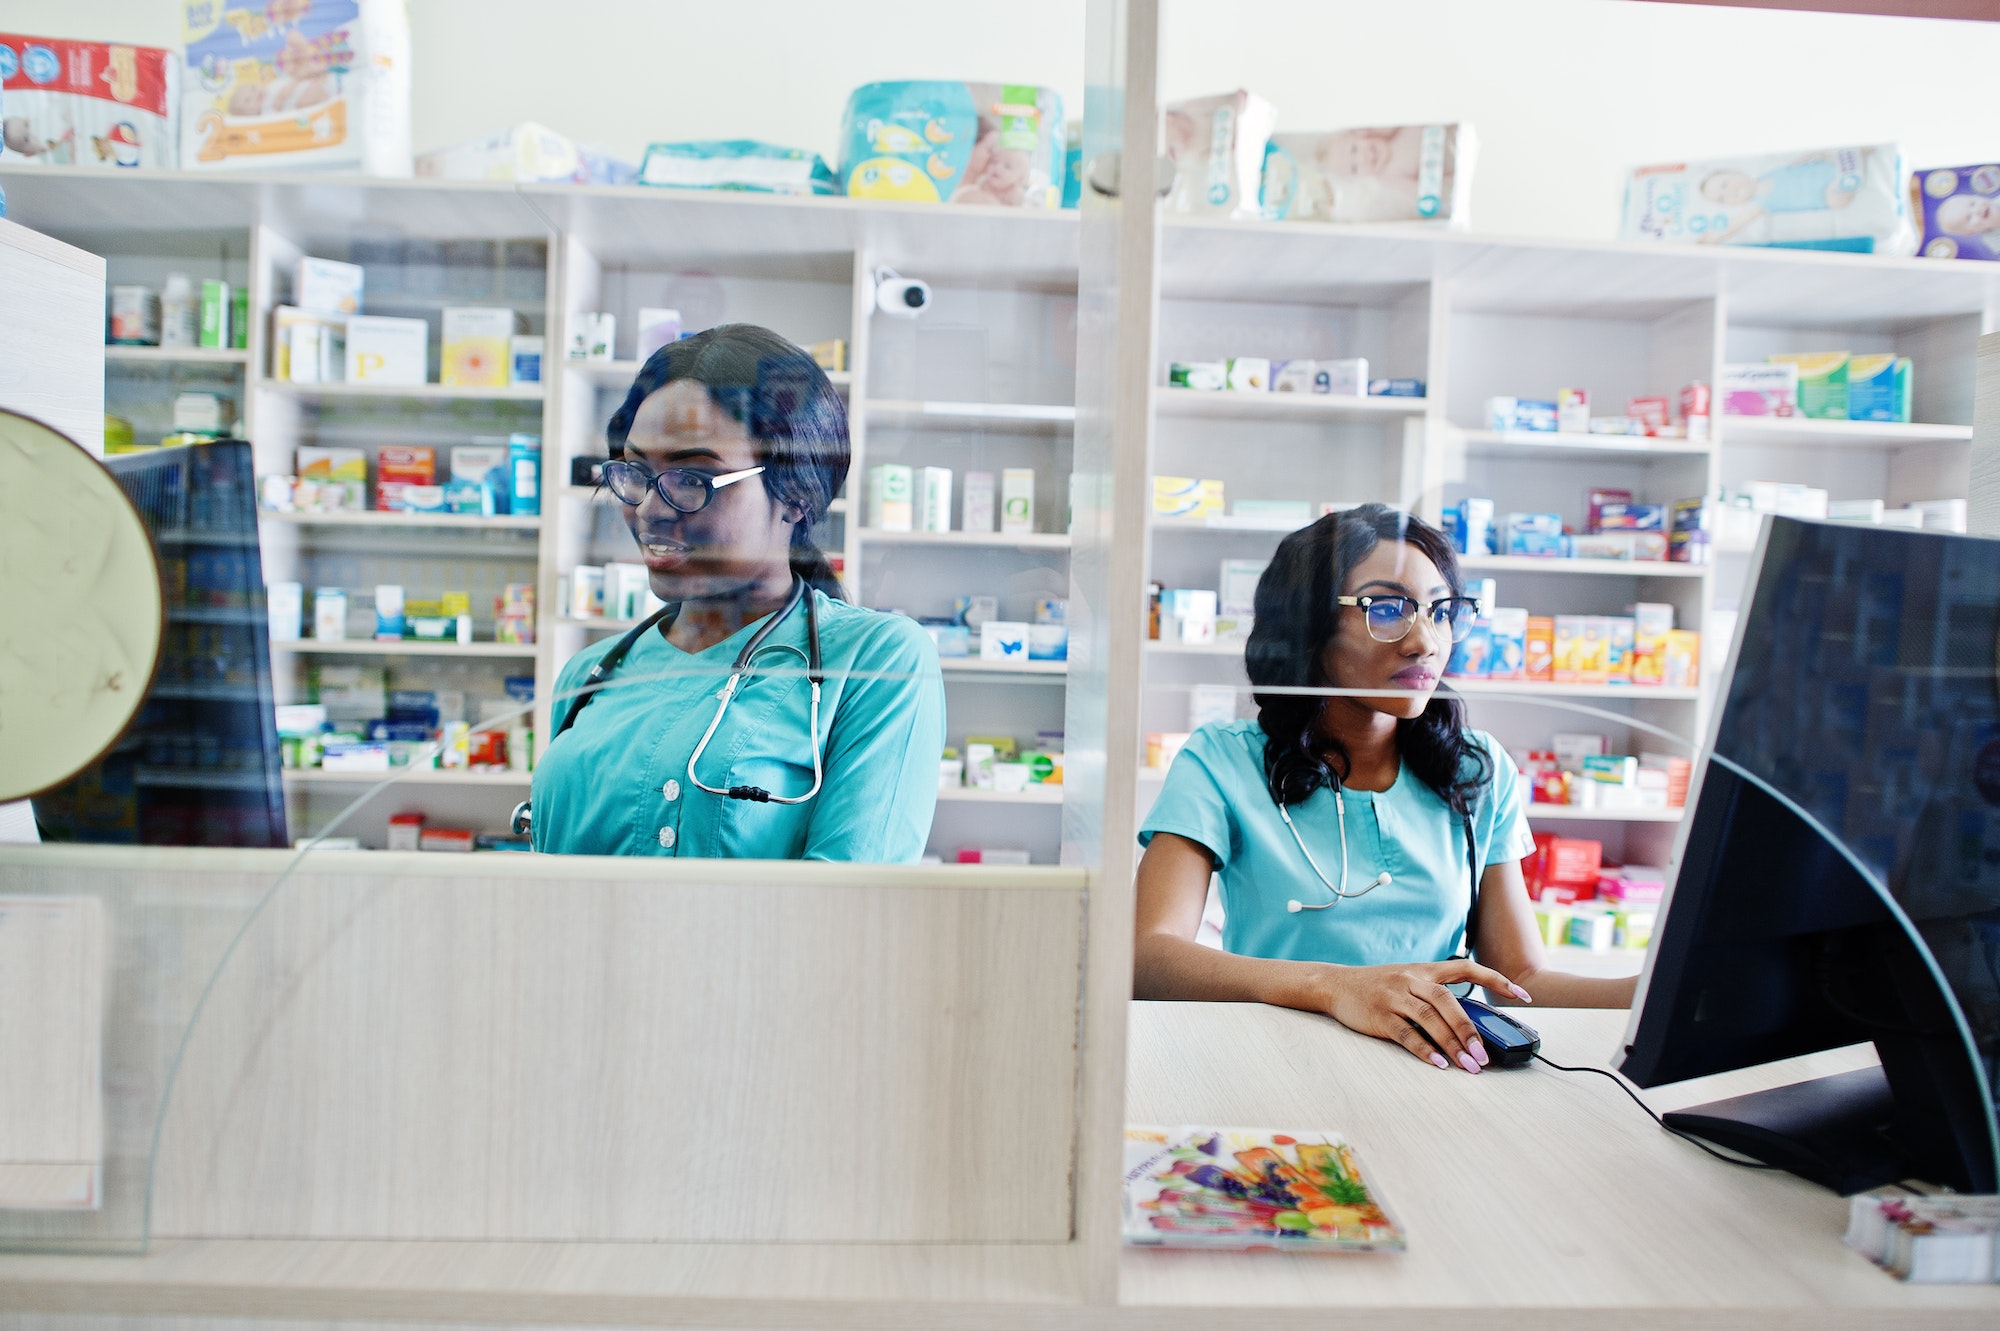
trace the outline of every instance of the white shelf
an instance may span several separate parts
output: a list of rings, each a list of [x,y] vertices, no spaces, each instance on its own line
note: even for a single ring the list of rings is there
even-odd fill
[[[870,423],[907,428],[974,428],[1012,432],[1047,432],[1072,428],[1076,419],[1074,405],[947,402],[948,401],[868,400],[864,409]]]
[[[1657,809],[1607,809],[1530,802],[1526,807],[1526,815],[1530,823],[1541,821],[1647,823],[1671,824],[1680,822],[1687,811],[1684,807]]]
[[[314,638],[271,642],[272,650],[314,655],[410,656],[414,655],[475,658],[511,658],[532,659],[538,650],[535,644],[480,642],[465,644],[408,639],[397,642],[380,642],[368,639],[321,641]]]
[[[1067,533],[1004,533],[889,531],[862,527],[858,534],[863,544],[942,546],[953,546],[969,548],[999,548],[1057,550],[1071,549],[1071,536]]]
[[[248,352],[245,348],[166,347],[107,344],[104,349],[106,362],[163,365],[186,364],[204,364],[242,366],[247,364]]]
[[[559,362],[565,370],[600,386],[625,388],[629,386],[643,367],[644,362],[636,360],[601,360],[565,359]],[[844,394],[851,386],[852,376],[850,371],[826,371],[827,379]]]
[[[1708,576],[1710,566],[1666,561],[1639,561],[1549,558],[1527,556],[1465,555],[1458,560],[1461,569],[1468,572],[1501,572],[1648,578],[1698,579]]]
[[[1467,456],[1486,457],[1586,458],[1591,459],[1627,458],[1641,462],[1677,458],[1706,458],[1713,452],[1713,443],[1693,443],[1678,439],[1549,432],[1502,432],[1471,430],[1463,434]]]
[[[1527,698],[1616,699],[1620,700],[1688,702],[1699,700],[1701,690],[1691,687],[1578,684],[1448,677],[1441,682],[1456,692],[1467,695],[1488,695]]]
[[[1286,535],[1311,523],[1316,518],[1310,515],[1302,522],[1237,516],[1173,517],[1155,515],[1151,520],[1152,529],[1157,532],[1226,534],[1254,533],[1276,535]]]
[[[1159,415],[1243,420],[1324,421],[1399,420],[1424,414],[1429,404],[1429,398],[1336,395],[1287,392],[1213,391],[1163,386],[1155,388],[1156,411]]]
[[[310,399],[339,398],[448,401],[453,400],[484,400],[540,402],[544,395],[544,385],[539,383],[491,387],[471,387],[437,384],[403,385],[343,382],[302,383],[265,378],[256,381],[257,388],[283,395]]]
[[[977,656],[940,658],[940,666],[947,677],[958,676],[967,682],[993,682],[1063,684],[1067,674],[1067,662],[1034,660],[1014,663],[985,660]]]
[[[1773,446],[1892,448],[1917,444],[1970,442],[1973,432],[1970,426],[1862,421],[1827,420],[1802,417],[1725,416],[1718,427],[1728,441]]]
[[[1063,801],[1063,787],[1058,785],[1031,785],[1021,792],[1000,792],[995,790],[963,787],[939,787],[937,800],[942,803],[973,803],[999,805],[1031,805],[1060,807]]]
[[[261,510],[260,517],[290,525],[404,530],[417,529],[538,531],[543,521],[539,515],[497,516],[469,514],[412,513],[394,510],[354,510],[319,512]]]
[[[265,789],[265,776],[262,768],[188,768],[139,766],[134,769],[133,780],[137,786],[203,789],[261,791]]]
[[[1148,640],[1144,645],[1144,651],[1149,654],[1202,656],[1243,658],[1245,646],[1239,643],[1186,644],[1168,640]]]
[[[329,771],[317,768],[287,769],[282,772],[285,785],[302,787],[321,786],[346,787],[373,785],[393,779],[396,784],[416,784],[479,787],[524,788],[531,784],[531,773],[508,771],[474,771],[462,769],[393,767],[387,771]]]

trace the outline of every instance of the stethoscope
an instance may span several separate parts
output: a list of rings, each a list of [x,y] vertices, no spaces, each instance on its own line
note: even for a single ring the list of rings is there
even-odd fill
[[[785,605],[765,623],[741,649],[718,696],[718,709],[686,764],[689,782],[705,793],[734,800],[791,805],[805,804],[819,794],[823,781],[823,758],[819,721],[823,673],[816,601],[804,580],[796,577]],[[755,659],[770,637],[803,602],[807,620],[807,652],[779,643],[772,650],[790,651],[805,660],[810,688],[811,745],[814,775],[813,785],[805,794],[794,797],[777,796],[760,787],[745,785],[722,788],[707,785],[697,774],[696,766],[744,682],[755,670]],[[550,743],[567,731],[631,650],[663,621],[670,628],[682,605],[673,602],[652,613],[613,645],[590,669]],[[533,826],[529,800],[515,808],[511,822],[517,835]]]
[[[1338,886],[1329,879],[1305,844],[1284,803],[1277,803],[1280,815],[1305,859],[1332,898],[1322,903],[1307,904],[1295,898],[1287,901],[1286,908],[1290,914],[1331,909],[1345,900],[1362,897],[1392,882],[1392,876],[1385,870],[1366,886],[1356,891],[1348,891],[1348,851],[1342,790],[1336,779],[1333,788],[1341,850],[1340,880]],[[1466,953],[1470,954],[1474,916],[1476,912],[1478,889],[1478,874],[1476,844],[1469,817],[1462,824],[1465,833],[1470,891],[1468,914],[1464,932]]]

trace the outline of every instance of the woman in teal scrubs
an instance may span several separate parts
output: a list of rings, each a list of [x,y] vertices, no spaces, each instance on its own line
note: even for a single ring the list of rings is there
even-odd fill
[[[934,813],[946,705],[934,644],[912,619],[850,606],[811,532],[845,482],[849,461],[845,406],[824,373],[798,348],[762,327],[729,324],[671,344],[649,358],[609,426],[605,486],[616,496],[666,612],[592,690],[590,672],[620,640],[607,638],[572,657],[560,674],[553,710],[559,732],[537,762],[532,783],[532,838],[536,850],[560,853],[914,862],[922,856]],[[745,647],[777,615],[718,725],[718,697]],[[817,713],[821,767],[816,794],[814,712],[807,666],[815,620],[824,681]]]
[[[1531,849],[1517,768],[1497,741],[1465,724],[1463,702],[1435,691],[1455,638],[1472,614],[1452,548],[1436,528],[1379,504],[1331,515],[1286,538],[1260,581],[1245,664],[1253,687],[1384,688],[1381,696],[1258,692],[1259,719],[1200,728],[1177,757],[1139,838],[1146,848],[1138,871],[1135,996],[1144,999],[1265,1002],[1329,1014],[1357,1031],[1395,1041],[1435,1066],[1477,1072],[1488,1056],[1448,984],[1471,981],[1498,998],[1576,1006],[1629,1006],[1636,980],[1581,977],[1548,968],[1518,863]],[[1218,874],[1226,919],[1221,952],[1195,942],[1211,872]]]

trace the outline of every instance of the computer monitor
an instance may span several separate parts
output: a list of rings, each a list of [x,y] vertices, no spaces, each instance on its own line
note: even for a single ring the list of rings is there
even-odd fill
[[[1881,1065],[1676,1112],[1667,1123],[1846,1193],[1908,1178],[1993,1193],[2000,1147],[1994,1092],[2000,1045],[2000,541],[1937,533],[1774,518],[1765,524],[1727,677],[1677,842],[1671,879],[1619,1065],[1638,1085],[1651,1086],[1872,1041]]]

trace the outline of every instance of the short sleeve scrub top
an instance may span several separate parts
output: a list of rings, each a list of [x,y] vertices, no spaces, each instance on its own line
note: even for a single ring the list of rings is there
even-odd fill
[[[1263,764],[1266,734],[1255,720],[1201,726],[1178,754],[1139,836],[1144,845],[1159,831],[1179,835],[1206,847],[1216,867],[1225,917],[1223,946],[1238,955],[1360,966],[1446,960],[1460,952],[1472,897],[1464,820],[1404,764],[1385,792],[1345,790],[1349,892],[1356,892],[1386,871],[1389,883],[1324,910],[1288,912],[1289,899],[1312,906],[1335,899],[1307,862],[1269,794]],[[1520,774],[1505,750],[1484,732],[1470,731],[1471,742],[1485,748],[1493,778],[1474,800],[1471,822],[1478,869],[1527,855],[1534,847],[1523,810]],[[1340,883],[1341,839],[1333,792],[1323,788],[1290,809],[1300,839],[1333,883]]]
[[[945,698],[936,650],[922,627],[904,616],[858,608],[811,590],[817,604],[825,679],[819,712],[825,778],[817,797],[797,805],[736,800],[702,791],[688,780],[688,760],[715,715],[718,694],[743,646],[766,622],[760,619],[700,653],[684,652],[655,630],[644,634],[573,724],[539,757],[532,780],[533,848],[549,853],[916,862],[924,852],[935,810],[938,764],[944,741]],[[766,641],[701,759],[698,774],[711,787],[759,786],[777,796],[802,796],[813,786],[809,683],[804,672],[808,617],[800,606]],[[617,642],[609,637],[571,658],[559,676],[553,714],[559,726],[590,667]]]

